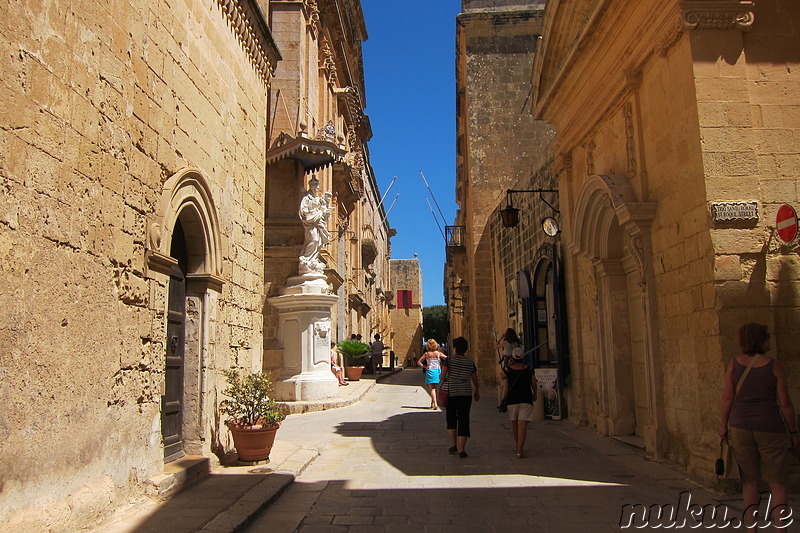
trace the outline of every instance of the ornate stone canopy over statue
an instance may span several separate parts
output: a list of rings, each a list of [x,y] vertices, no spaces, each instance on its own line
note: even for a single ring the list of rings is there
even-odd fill
[[[325,265],[319,259],[321,248],[330,241],[330,234],[327,229],[327,225],[331,211],[331,192],[325,192],[322,196],[318,196],[319,180],[314,176],[309,182],[309,190],[300,202],[299,215],[305,230],[304,245],[299,260],[299,275],[314,274],[322,274]]]

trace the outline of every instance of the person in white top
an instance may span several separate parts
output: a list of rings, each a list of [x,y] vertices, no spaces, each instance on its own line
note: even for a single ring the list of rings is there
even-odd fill
[[[516,332],[513,328],[508,328],[504,334],[500,338],[495,345],[495,349],[503,351],[499,362],[501,366],[509,364],[511,359],[511,355],[514,349],[518,347],[522,347],[522,344]]]
[[[376,333],[374,336],[375,341],[370,344],[371,352],[371,371],[381,375],[383,358],[383,351],[385,350],[385,346],[381,339],[381,335]]]

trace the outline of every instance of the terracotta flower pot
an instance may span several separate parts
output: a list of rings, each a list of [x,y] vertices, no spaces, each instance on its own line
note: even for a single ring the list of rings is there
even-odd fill
[[[260,426],[248,427],[243,427],[228,423],[228,427],[232,434],[239,461],[249,462],[269,459],[269,455],[274,443],[276,433],[281,424],[264,427]]]
[[[346,378],[350,381],[356,381],[360,380],[364,367],[362,366],[345,366],[345,374]]]

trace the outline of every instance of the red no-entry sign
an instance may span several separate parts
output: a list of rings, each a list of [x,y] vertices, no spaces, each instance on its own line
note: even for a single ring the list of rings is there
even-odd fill
[[[790,205],[784,204],[779,209],[776,216],[776,225],[778,236],[784,243],[788,243],[794,240],[797,235],[798,229],[798,221],[796,212]]]

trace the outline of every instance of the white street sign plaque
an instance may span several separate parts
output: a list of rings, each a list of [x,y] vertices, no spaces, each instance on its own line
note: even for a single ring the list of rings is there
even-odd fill
[[[759,220],[758,205],[758,201],[744,201],[742,202],[716,202],[712,203],[712,213],[714,222],[734,221]]]

